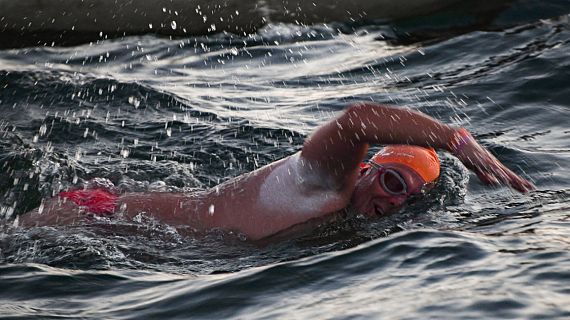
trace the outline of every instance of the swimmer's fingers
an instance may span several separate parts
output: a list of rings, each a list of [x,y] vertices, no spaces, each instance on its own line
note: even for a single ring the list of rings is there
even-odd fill
[[[469,143],[459,150],[455,150],[454,154],[463,162],[465,166],[477,174],[481,181],[488,185],[497,185],[502,184],[507,185],[520,192],[525,193],[535,189],[533,184],[519,176],[504,165],[493,155],[489,151],[472,139]]]
[[[500,170],[499,168],[500,173],[499,177],[503,184],[510,185],[514,189],[522,193],[526,193],[535,189],[535,187],[532,183],[516,174],[511,170],[507,168],[501,164]]]
[[[490,185],[492,186],[499,185],[500,183],[493,175],[486,172],[480,171],[476,173],[481,182],[482,182],[486,185]]]
[[[482,169],[478,174],[479,178],[484,182],[491,185],[497,185],[502,184],[507,185],[520,192],[525,193],[535,189],[535,186],[530,182],[519,176],[511,170],[506,167],[495,158],[493,157],[489,165],[485,166],[483,171]]]

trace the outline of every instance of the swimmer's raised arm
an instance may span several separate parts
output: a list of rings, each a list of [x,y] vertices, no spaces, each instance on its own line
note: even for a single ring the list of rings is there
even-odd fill
[[[507,168],[483,147],[478,144],[475,140],[466,130],[449,126],[426,115],[407,108],[398,108],[375,104],[364,103],[351,106],[341,116],[317,129],[306,141],[301,152],[301,156],[310,162],[322,175],[326,175],[334,181],[338,189],[346,185],[353,185],[357,175],[359,165],[364,158],[369,144],[373,143],[386,144],[409,144],[446,150],[456,156],[486,184],[506,184],[521,192],[525,192],[534,189],[532,184],[517,175]]]

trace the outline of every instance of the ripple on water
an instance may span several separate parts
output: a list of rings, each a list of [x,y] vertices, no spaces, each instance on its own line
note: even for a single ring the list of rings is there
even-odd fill
[[[418,21],[387,25],[296,26],[271,24],[256,34],[243,37],[229,34],[169,40],[152,36],[132,37],[67,48],[34,48],[0,51],[0,215],[11,218],[39,205],[42,199],[64,188],[86,184],[94,177],[107,178],[116,189],[132,191],[184,191],[211,186],[295,152],[312,129],[353,101],[365,100],[410,106],[450,123],[465,126],[509,167],[534,179],[540,191],[520,196],[504,188],[486,189],[453,158],[442,154],[442,178],[426,198],[408,205],[398,215],[372,220],[357,217],[322,227],[301,238],[269,244],[249,244],[236,235],[214,230],[206,234],[185,235],[145,217],[130,221],[104,219],[73,226],[20,229],[3,225],[0,231],[0,294],[4,299],[2,314],[35,317],[115,318],[257,318],[353,318],[443,319],[456,318],[569,318],[568,295],[569,265],[568,140],[568,17],[557,0],[533,11],[556,12],[560,18],[537,20],[522,1],[517,3],[528,16],[522,25],[512,10],[494,17],[491,25],[445,30],[425,39],[417,36],[424,31]]]

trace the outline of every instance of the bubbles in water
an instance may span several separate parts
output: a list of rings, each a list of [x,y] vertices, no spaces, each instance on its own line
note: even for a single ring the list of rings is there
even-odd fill
[[[148,185],[148,190],[151,191],[156,191],[160,192],[168,190],[167,189],[167,184],[163,181],[159,180],[153,182]]]

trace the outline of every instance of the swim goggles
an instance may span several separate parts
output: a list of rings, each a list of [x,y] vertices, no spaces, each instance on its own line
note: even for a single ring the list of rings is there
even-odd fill
[[[369,162],[368,164],[378,170],[379,176],[378,180],[381,186],[385,191],[391,195],[397,196],[408,195],[408,186],[405,180],[400,173],[395,170],[380,165],[373,162]]]

